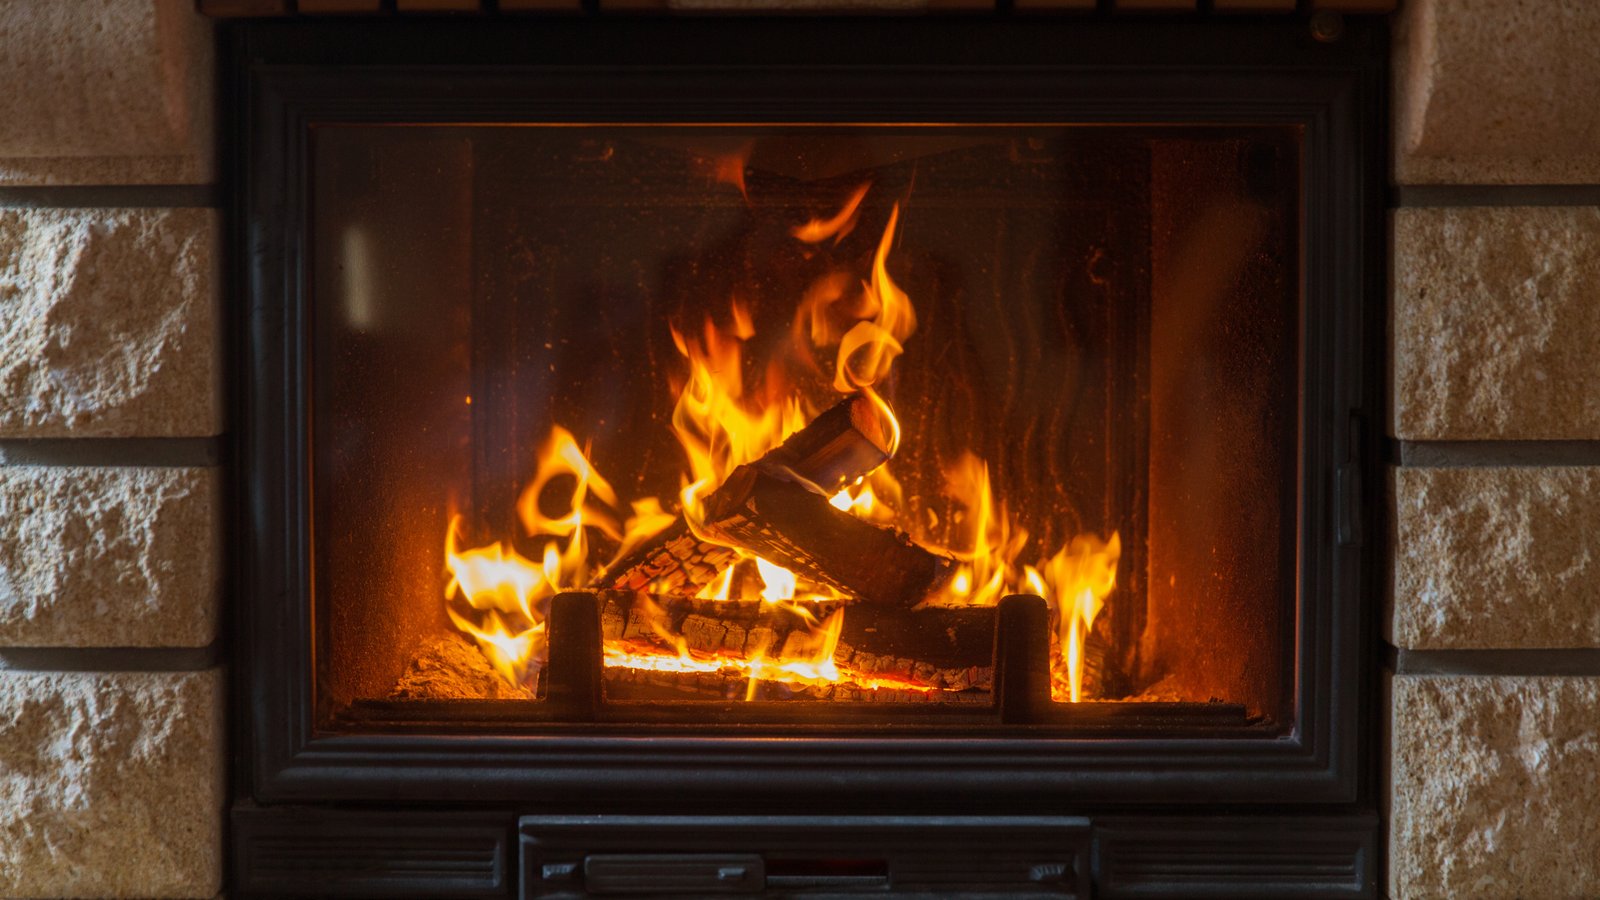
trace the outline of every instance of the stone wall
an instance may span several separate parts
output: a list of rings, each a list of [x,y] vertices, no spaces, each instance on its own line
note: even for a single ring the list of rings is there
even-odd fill
[[[1393,433],[1401,461],[1392,476],[1394,548],[1389,640],[1397,650],[1391,682],[1390,893],[1397,898],[1595,897],[1600,876],[1600,522],[1600,53],[1600,4],[1508,2],[1501,0],[1408,0],[1397,17],[1394,84],[1394,172],[1398,205],[1392,216]]]
[[[214,897],[222,887],[226,674],[216,665],[222,516],[215,443],[222,428],[218,337],[219,215],[208,203],[213,176],[213,26],[186,0],[11,0],[0,9],[0,288],[0,897]]]

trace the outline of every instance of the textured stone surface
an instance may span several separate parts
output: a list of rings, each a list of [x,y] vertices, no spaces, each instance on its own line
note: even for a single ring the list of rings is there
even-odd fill
[[[1400,675],[1393,678],[1393,804],[1390,828],[1390,894],[1398,900],[1414,898],[1592,898],[1600,881],[1600,686],[1600,678],[1433,676]]]
[[[1600,51],[1600,3],[1535,0],[1406,0],[1396,21],[1394,99],[1396,179],[1402,183],[1587,183],[1600,181]]]
[[[192,0],[10,0],[0,5],[0,120],[0,184],[149,183],[204,181],[212,178],[212,43],[210,22],[196,13]]]
[[[220,673],[31,673],[0,670],[0,897],[213,897],[220,888],[224,759]]]
[[[206,646],[215,636],[220,522],[216,469],[97,468],[0,466],[0,646]]]
[[[1396,646],[1415,649],[1600,647],[1600,467],[1401,469],[1394,471],[1395,526],[1392,639]]]
[[[220,401],[217,372],[217,214],[208,210],[60,210],[0,209],[0,436],[137,436],[210,435],[220,431]]]
[[[1393,223],[1393,318],[1394,434],[1407,439],[1600,439],[1600,210],[1596,208],[1514,208],[1403,209],[1395,212]]]

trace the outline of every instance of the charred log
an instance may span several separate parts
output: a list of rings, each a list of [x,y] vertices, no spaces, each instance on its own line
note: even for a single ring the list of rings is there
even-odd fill
[[[889,459],[889,436],[885,431],[882,418],[870,400],[861,395],[853,395],[834,405],[757,462],[758,468],[781,480],[795,482],[825,496],[830,496],[849,483],[877,468]]]
[[[756,466],[742,466],[707,498],[706,528],[731,543],[864,601],[903,607],[914,606],[952,572],[952,560],[930,552],[896,530],[876,526],[832,507],[823,497],[796,484],[778,479]]]
[[[835,656],[838,661],[848,648],[864,653],[910,659],[937,668],[957,668],[975,665],[990,666],[993,648],[996,609],[992,607],[936,608],[916,610],[872,604],[856,604],[847,608],[840,637],[840,653]]]
[[[879,690],[913,690],[912,685],[948,693],[991,688],[994,616],[993,608],[906,610],[867,604],[811,603],[804,612],[794,606],[756,602],[686,600],[613,595],[606,597],[601,614],[602,631],[610,647],[641,656],[677,654],[679,641],[703,665],[726,664],[711,672],[651,672],[651,678],[627,675],[627,683],[655,683],[709,696],[722,696],[726,680],[744,684],[748,676],[739,661],[757,658],[808,659],[825,650],[824,624],[834,613],[843,612],[842,628],[831,657],[844,682],[855,682],[856,690],[872,690],[862,685],[874,681],[887,683]],[[632,671],[647,671],[648,660],[642,659]],[[619,677],[613,667],[606,672],[608,684]]]
[[[630,591],[646,591],[687,596],[692,596],[714,580],[721,571],[737,559],[737,552],[731,548],[700,540],[690,529],[680,513],[672,524],[609,568],[602,582],[612,589]]]
[[[888,439],[879,416],[869,399],[856,394],[828,409],[757,463],[769,476],[830,494],[881,465],[889,458]],[[693,596],[738,557],[733,549],[698,539],[680,513],[671,525],[608,567],[600,583],[611,589]]]
[[[1129,687],[1114,663],[1114,639],[1110,632],[1108,617],[1102,615],[1096,619],[1084,641],[1083,656],[1083,696],[1090,699],[1105,700],[1121,698],[1129,692]]]
[[[751,602],[650,598],[614,594],[607,596],[602,611],[602,628],[605,639],[671,648],[673,640],[681,637],[688,649],[696,653],[751,657],[759,654],[792,655],[802,652],[800,647],[841,604],[815,604],[803,614],[794,606]]]

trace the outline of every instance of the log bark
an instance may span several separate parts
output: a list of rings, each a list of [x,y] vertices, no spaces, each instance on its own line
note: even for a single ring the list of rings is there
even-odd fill
[[[898,531],[873,525],[831,506],[825,498],[791,482],[782,481],[756,466],[741,466],[706,501],[706,528],[731,543],[863,601],[905,607],[915,605],[952,573],[953,561],[926,550]]]
[[[888,438],[881,420],[870,399],[855,394],[834,405],[761,459],[757,465],[774,478],[793,482],[828,495],[881,465],[889,458]],[[610,566],[599,583],[611,589],[694,596],[738,557],[732,549],[698,539],[681,514],[667,528]]]

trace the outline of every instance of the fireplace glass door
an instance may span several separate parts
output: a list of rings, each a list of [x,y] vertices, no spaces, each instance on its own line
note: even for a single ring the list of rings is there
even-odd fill
[[[1270,736],[1292,729],[1302,320],[1301,131],[1292,125],[794,124],[317,125],[310,139],[309,344],[316,726],[327,732],[582,727],[588,722],[702,729],[742,727],[925,728],[944,721],[1062,731],[1158,727]]]

